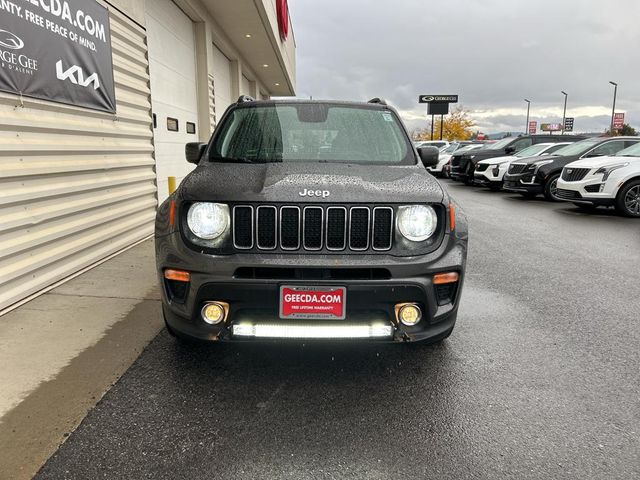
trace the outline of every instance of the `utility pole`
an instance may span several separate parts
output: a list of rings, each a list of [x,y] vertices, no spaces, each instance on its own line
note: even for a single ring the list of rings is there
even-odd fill
[[[529,132],[529,121],[530,105],[531,101],[527,99],[524,99],[525,102],[527,102],[527,112],[526,119],[525,134],[528,134]]]
[[[564,96],[564,107],[563,111],[562,130],[562,135],[564,135],[565,131],[566,112],[567,104],[567,99],[568,95],[566,92],[562,91],[561,92]]]
[[[614,136],[614,125],[615,109],[617,92],[617,88],[618,84],[612,81],[608,82],[614,86],[613,105],[611,119],[610,132],[610,136]]]
[[[441,113],[440,130],[440,140],[444,139],[443,138],[443,116]]]
[[[434,128],[434,114],[432,114],[431,123],[431,140],[433,140]]]

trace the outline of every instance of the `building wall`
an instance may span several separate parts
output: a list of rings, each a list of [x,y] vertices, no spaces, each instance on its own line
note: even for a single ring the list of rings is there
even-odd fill
[[[116,102],[116,115],[0,92],[0,262],[0,311],[151,235],[159,196],[158,184],[165,185],[169,171],[158,172],[152,115],[152,90],[150,82],[146,28],[146,3],[156,0],[98,0],[109,8]],[[271,94],[271,88],[261,82],[255,72],[261,65],[250,66],[210,13],[211,2],[227,0],[173,0],[193,22],[196,42],[196,76],[194,86],[198,104],[198,130],[194,140],[207,141],[227,106],[242,93],[263,98]],[[271,19],[264,9],[275,7],[266,1],[254,3],[262,17]],[[290,40],[274,47],[288,52],[293,44],[292,34]],[[216,90],[216,77],[227,76],[228,81],[219,81],[222,90]],[[220,54],[229,61],[218,71]]]
[[[0,310],[5,307],[151,234],[157,201],[154,168],[149,80],[144,29],[115,9],[110,9],[115,88],[117,111],[115,115],[44,101],[0,93],[0,161],[2,165],[0,176]]]

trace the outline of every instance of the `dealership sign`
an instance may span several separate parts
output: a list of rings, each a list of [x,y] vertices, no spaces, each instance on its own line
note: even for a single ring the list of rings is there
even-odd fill
[[[529,121],[528,128],[528,133],[531,134],[535,134],[537,130],[537,121]]]
[[[0,90],[21,95],[54,101],[115,113],[115,99],[108,10],[93,0],[0,0]]]
[[[458,95],[419,95],[419,103],[458,103]]]
[[[540,127],[542,131],[547,131],[551,132],[556,131],[561,131],[562,129],[562,124],[558,123],[542,123]]]
[[[614,130],[622,130],[624,126],[624,118],[625,114],[623,113],[615,113],[614,115],[613,122],[613,126]]]
[[[573,132],[574,124],[574,118],[572,117],[567,117],[565,118],[564,127],[564,131],[567,132]]]

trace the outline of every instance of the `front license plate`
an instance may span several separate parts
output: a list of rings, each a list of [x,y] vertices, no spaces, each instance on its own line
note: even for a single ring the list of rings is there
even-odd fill
[[[346,305],[346,287],[320,287],[298,286],[280,286],[280,318],[285,319],[335,319],[340,320],[345,319]]]

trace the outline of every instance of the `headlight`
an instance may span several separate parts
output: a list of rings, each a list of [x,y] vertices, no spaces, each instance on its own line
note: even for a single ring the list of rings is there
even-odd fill
[[[528,170],[532,170],[536,173],[540,167],[546,164],[551,163],[555,160],[543,160],[537,161],[529,165]]]
[[[629,165],[628,161],[627,163],[613,165],[611,166],[602,167],[597,170],[594,173],[594,175],[599,174],[603,174],[603,181],[606,181],[612,172],[617,169],[622,168],[623,168]]]
[[[437,225],[437,216],[435,211],[431,206],[421,205],[409,205],[407,206],[400,206],[398,210],[397,221],[397,228],[404,237],[411,241],[418,242],[426,240],[435,232]]]
[[[187,224],[192,233],[201,239],[212,240],[218,238],[228,229],[230,222],[229,209],[227,205],[217,203],[197,202],[190,206],[187,216]]]

